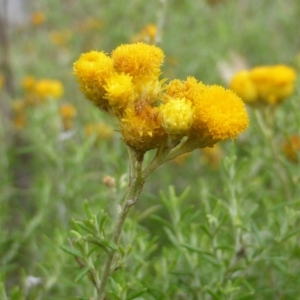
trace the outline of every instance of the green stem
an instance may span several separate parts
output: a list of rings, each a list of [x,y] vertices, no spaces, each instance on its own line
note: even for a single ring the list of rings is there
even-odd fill
[[[115,224],[112,237],[112,242],[118,246],[124,223],[129,212],[131,207],[136,203],[141,192],[145,181],[141,171],[143,161],[135,156],[131,149],[130,152],[130,175],[129,190],[124,200],[124,204]],[[114,261],[115,253],[116,251],[112,250],[107,256],[105,261],[103,274],[98,294],[98,300],[103,300],[105,295],[105,289],[109,279],[111,272],[111,267]]]
[[[146,179],[150,174],[164,163],[174,159],[175,158],[180,155],[190,152],[196,148],[194,147],[188,140],[182,143],[181,143],[174,148],[173,149],[173,145],[168,146],[164,146],[163,148],[157,150],[157,152],[151,163],[143,170],[143,177]]]
[[[286,177],[284,177],[282,172],[283,172],[277,150],[275,147],[273,139],[273,132],[271,128],[270,128],[273,124],[267,124],[270,126],[266,126],[266,124],[262,118],[260,113],[259,111],[255,111],[255,116],[260,129],[266,141],[270,147],[272,154],[272,155],[275,160],[275,166],[278,176],[278,177],[281,182],[287,199],[291,199],[290,191],[287,182]],[[265,118],[268,118],[269,122],[270,123],[270,117],[265,111]],[[272,118],[274,118],[274,115],[272,115]],[[271,113],[274,114],[274,112]]]

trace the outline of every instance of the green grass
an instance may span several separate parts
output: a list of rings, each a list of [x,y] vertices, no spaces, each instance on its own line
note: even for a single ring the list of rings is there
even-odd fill
[[[69,246],[70,230],[76,230],[84,235],[83,231],[72,223],[72,219],[79,221],[90,218],[84,213],[84,199],[88,201],[93,215],[106,210],[113,219],[113,202],[122,198],[127,189],[128,158],[126,148],[117,131],[112,138],[95,142],[95,138],[86,136],[84,130],[86,123],[101,121],[113,126],[113,122],[84,99],[72,72],[72,65],[81,53],[91,50],[103,50],[109,53],[122,43],[127,43],[147,24],[156,22],[160,7],[159,1],[63,1],[32,1],[31,8],[45,13],[46,22],[36,27],[29,25],[11,30],[11,61],[16,92],[14,97],[4,91],[0,92],[1,101],[9,108],[13,100],[25,98],[21,80],[30,74],[38,79],[44,78],[59,79],[66,89],[63,98],[58,101],[53,100],[27,110],[27,123],[24,129],[16,131],[8,120],[8,116],[1,110],[0,137],[0,271],[4,288],[0,285],[0,299],[26,299],[97,299],[93,283],[83,273],[73,256],[62,250],[61,246]],[[282,143],[286,136],[300,133],[299,98],[299,80],[295,94],[278,107],[273,125],[259,124],[257,115],[262,116],[261,112],[249,107],[250,128],[235,141],[221,142],[222,157],[216,169],[201,160],[205,154],[199,150],[192,152],[181,165],[170,161],[152,174],[146,184],[137,204],[130,213],[122,238],[124,256],[119,258],[119,268],[113,275],[109,285],[107,299],[255,299],[298,299],[300,282],[299,238],[300,226],[299,204],[300,200],[299,165],[289,162],[282,153]],[[194,76],[205,83],[226,85],[218,71],[218,63],[229,58],[232,51],[240,54],[251,66],[280,63],[295,66],[295,58],[300,49],[299,30],[300,1],[296,0],[258,0],[244,1],[228,0],[218,6],[209,6],[204,0],[190,1],[168,0],[161,47],[167,56],[163,76],[170,79]],[[58,110],[60,103],[72,103],[77,109],[74,135],[66,140],[61,138],[61,122]],[[64,46],[53,44],[48,37],[51,32],[71,29],[72,35]],[[104,27],[83,32],[80,28],[88,18],[98,18]],[[91,255],[96,267],[101,270],[104,255],[98,246]],[[115,189],[110,189],[101,182],[105,174],[115,178]],[[30,276],[41,278],[41,282],[26,290],[26,282]],[[106,230],[109,235],[112,222],[109,217]],[[129,298],[140,291],[142,295]]]

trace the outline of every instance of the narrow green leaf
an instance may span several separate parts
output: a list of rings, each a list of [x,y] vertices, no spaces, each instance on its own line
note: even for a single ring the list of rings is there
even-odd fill
[[[215,300],[221,300],[221,297],[216,294],[215,292],[208,288],[207,289],[207,293],[211,295],[211,297]]]
[[[76,249],[73,248],[65,245],[63,245],[59,247],[61,248],[61,249],[70,254],[74,256],[75,257],[83,258],[84,260],[84,257],[82,253]]]
[[[82,269],[77,275],[75,278],[75,282],[78,282],[89,272],[90,268],[91,267],[87,266],[83,268]]]
[[[87,232],[92,234],[93,236],[95,233],[94,229],[91,224],[88,224],[88,226],[82,222],[76,221],[76,225],[77,225],[81,228]]]
[[[0,299],[7,300],[8,300],[5,289],[4,282],[0,282]]]
[[[100,214],[100,212],[97,217],[98,219],[99,229],[101,233],[102,233],[106,232],[104,230],[104,226],[105,222],[107,219],[108,215],[107,213],[103,214],[104,213]]]
[[[280,240],[279,242],[282,242],[288,239],[296,234],[300,232],[300,228],[297,229],[291,232]]]
[[[127,300],[131,300],[136,298],[143,294],[147,291],[147,288],[143,288],[133,293],[127,297]]]
[[[172,226],[164,219],[156,215],[152,215],[154,216],[151,216],[151,220],[152,219],[159,222],[169,228]]]
[[[209,256],[214,256],[214,255],[208,252],[204,251],[199,248],[186,244],[182,244],[179,246],[181,246],[188,249],[189,250],[202,254],[211,255]]]
[[[172,243],[176,246],[178,246],[178,240],[177,238],[169,228],[164,227],[164,230],[168,236],[168,237]]]
[[[211,239],[212,237],[212,235],[207,227],[208,226],[202,225],[200,227]]]
[[[118,250],[118,246],[110,240],[106,239],[102,239],[101,242],[102,244],[106,246],[112,250],[116,251]]]
[[[87,200],[84,200],[84,205],[85,213],[87,217],[87,219],[92,219],[93,217],[93,215],[90,208],[89,203]]]

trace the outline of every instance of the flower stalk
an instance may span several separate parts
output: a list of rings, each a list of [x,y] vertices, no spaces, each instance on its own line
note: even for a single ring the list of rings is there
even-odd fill
[[[128,214],[132,206],[136,203],[141,192],[144,184],[145,180],[142,173],[142,164],[143,160],[137,159],[137,155],[129,148],[130,168],[130,173],[129,190],[124,200],[122,208],[119,214],[115,224],[112,236],[112,242],[118,246],[124,224]],[[104,269],[102,278],[100,286],[98,292],[98,299],[102,300],[105,294],[105,290],[109,277],[111,274],[116,250],[111,250],[107,256],[104,265]]]

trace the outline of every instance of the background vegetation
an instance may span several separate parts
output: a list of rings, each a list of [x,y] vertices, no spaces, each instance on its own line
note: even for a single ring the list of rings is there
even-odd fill
[[[6,45],[2,44],[3,67],[0,71],[5,81],[0,91],[1,105],[0,140],[0,271],[1,276],[0,299],[92,299],[95,292],[93,285],[73,256],[60,248],[70,244],[70,230],[75,228],[72,219],[85,220],[84,199],[88,201],[92,214],[107,210],[112,220],[115,202],[122,197],[127,187],[127,152],[118,132],[114,132],[112,121],[85,100],[72,74],[72,65],[81,53],[91,50],[103,50],[109,53],[120,44],[149,37],[139,33],[147,24],[156,24],[164,5],[159,1],[74,1],[42,0],[29,3],[30,16],[25,25],[12,27],[7,31],[9,39]],[[300,291],[300,247],[299,242],[300,220],[300,202],[299,161],[296,157],[286,156],[283,149],[286,138],[292,135],[300,135],[299,80],[295,94],[272,112],[249,107],[250,127],[237,141],[222,143],[212,151],[198,151],[165,165],[151,176],[145,187],[138,203],[131,212],[122,239],[125,253],[109,285],[109,299],[298,299]],[[231,0],[217,1],[191,0],[187,1],[169,0],[166,7],[161,47],[166,53],[163,77],[185,79],[189,74],[206,83],[228,86],[227,78],[237,67],[276,64],[286,64],[299,69],[300,34],[300,2],[296,0]],[[54,79],[62,83],[65,93],[57,100],[52,98],[24,107],[21,102],[32,97],[23,81],[31,75],[35,80]],[[62,104],[72,104],[77,112],[70,130],[64,129],[64,115],[61,111]],[[101,258],[101,251],[94,250],[94,259]]]

